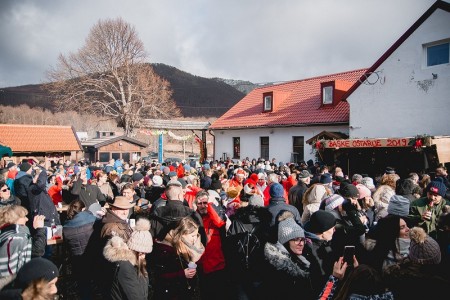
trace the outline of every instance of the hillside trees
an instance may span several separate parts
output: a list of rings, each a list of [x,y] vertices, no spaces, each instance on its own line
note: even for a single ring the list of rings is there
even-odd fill
[[[142,120],[148,118],[160,118],[167,119],[181,115],[172,96],[172,91],[168,82],[159,77],[153,70],[150,64],[146,63],[147,56],[143,44],[133,26],[119,18],[115,19],[100,20],[91,30],[83,47],[76,52],[65,56],[61,54],[55,67],[48,71],[48,78],[50,83],[45,86],[54,99],[56,107],[60,110],[72,110],[88,112],[111,119],[115,119],[119,127],[123,127],[126,135],[135,135],[134,129],[140,126]]]

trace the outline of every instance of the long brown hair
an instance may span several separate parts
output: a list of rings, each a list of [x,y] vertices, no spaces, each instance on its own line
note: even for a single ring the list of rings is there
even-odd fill
[[[69,205],[67,212],[67,219],[70,220],[74,218],[76,214],[77,214],[82,211],[85,206],[85,205],[81,200],[77,199],[74,199]]]
[[[187,248],[181,238],[185,235],[190,234],[197,230],[197,232],[199,227],[192,218],[188,217],[184,217],[186,218],[181,219],[179,224],[175,230],[173,231],[171,243],[176,250],[177,254],[181,256],[188,262],[193,260],[191,253]],[[199,233],[197,238],[200,238]]]

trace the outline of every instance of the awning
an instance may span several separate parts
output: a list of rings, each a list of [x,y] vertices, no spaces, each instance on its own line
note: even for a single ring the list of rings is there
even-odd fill
[[[11,157],[12,157],[13,154],[11,148],[6,146],[0,145],[0,158],[2,158],[6,156]]]

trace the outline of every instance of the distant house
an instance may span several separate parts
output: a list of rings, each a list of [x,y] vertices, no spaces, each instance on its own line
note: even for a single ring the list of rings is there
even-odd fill
[[[126,162],[133,163],[137,161],[146,154],[145,148],[149,145],[142,142],[124,135],[117,136],[115,132],[109,131],[98,131],[96,138],[91,139],[81,142],[85,153],[85,159],[91,161],[99,161],[106,164],[111,159],[122,159]]]
[[[357,80],[344,97],[350,105],[349,140],[326,142],[323,148],[334,150],[335,156],[347,168],[349,173],[364,171],[374,174],[384,169],[387,165],[403,170],[404,174],[412,171],[417,172],[428,168],[433,169],[437,164],[450,162],[450,9],[450,3],[437,1]]]
[[[0,141],[12,149],[13,155],[11,158],[7,158],[8,161],[12,161],[18,163],[24,159],[31,159],[35,161],[43,160],[50,161],[56,161],[60,159],[67,160],[73,160],[77,161],[83,157],[81,145],[76,135],[73,127],[69,126],[28,125],[18,124],[0,124]]]
[[[214,154],[216,159],[229,157],[233,159],[258,158],[270,159],[275,158],[279,162],[299,162],[304,160],[315,159],[315,153],[309,145],[305,148],[305,141],[324,131],[348,133],[349,123],[349,104],[341,99],[341,98],[366,70],[362,69],[300,80],[259,88],[252,91],[211,125],[209,129],[214,130],[215,140],[215,147]]]

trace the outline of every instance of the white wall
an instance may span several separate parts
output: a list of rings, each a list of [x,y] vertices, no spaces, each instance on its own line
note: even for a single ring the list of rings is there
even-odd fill
[[[225,152],[231,159],[233,154],[233,137],[240,137],[240,142],[241,146],[240,151],[240,160],[248,157],[251,159],[260,157],[260,137],[269,136],[269,159],[276,158],[277,162],[282,162],[286,163],[291,161],[291,154],[293,151],[293,136],[304,136],[305,141],[323,131],[336,131],[348,134],[348,126],[338,126],[316,127],[300,127],[278,128],[251,129],[239,130],[214,130],[215,140],[215,159],[220,159]],[[311,146],[305,143],[304,152],[304,160],[315,159]]]
[[[450,64],[426,67],[426,55],[423,45],[433,42],[450,38],[450,14],[441,10],[437,10],[395,51],[376,70],[380,76],[379,80],[373,85],[361,84],[348,99],[350,106],[350,138],[401,137],[412,137],[418,134],[439,135],[450,135]],[[368,81],[375,82],[377,78],[373,73]],[[432,73],[437,74],[437,79],[433,79]]]

